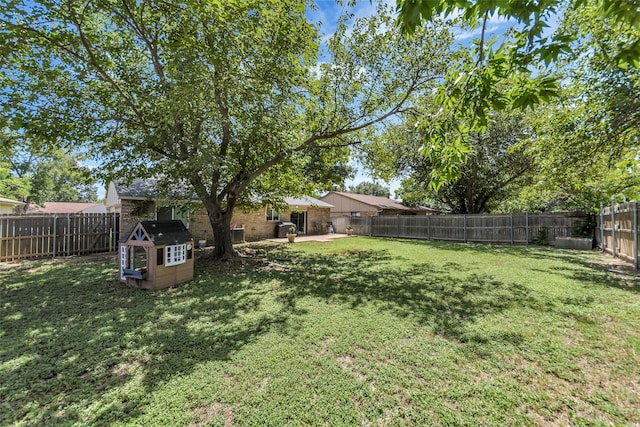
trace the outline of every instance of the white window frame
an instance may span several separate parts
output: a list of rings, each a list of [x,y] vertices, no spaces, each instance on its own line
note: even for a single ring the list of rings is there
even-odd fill
[[[123,244],[120,248],[120,274],[121,280],[125,280],[124,270],[127,268],[127,246]]]
[[[266,221],[272,222],[276,222],[280,221],[280,213],[274,209],[270,207],[267,207],[265,213],[265,217]]]
[[[179,244],[177,245],[167,245],[164,252],[165,258],[165,266],[173,266],[182,264],[186,262],[186,244]]]
[[[361,212],[359,211],[352,211],[351,213],[350,211],[350,216],[353,217],[361,217]]]

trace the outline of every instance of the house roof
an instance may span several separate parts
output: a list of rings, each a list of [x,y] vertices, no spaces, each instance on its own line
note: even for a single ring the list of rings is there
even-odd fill
[[[155,245],[160,245],[181,244],[193,240],[192,236],[185,226],[183,222],[179,220],[173,220],[169,221],[142,221],[134,225],[128,232],[123,235],[119,241],[121,243],[128,241],[140,223],[150,239]]]
[[[304,196],[296,198],[290,197],[285,197],[285,201],[288,206],[318,207],[323,208],[333,208],[334,206],[321,200],[316,199],[312,197]]]
[[[146,179],[136,178],[128,185],[122,182],[114,181],[117,194],[120,199],[130,199],[137,200],[150,198],[155,199],[161,196],[156,187],[158,181],[155,177]],[[323,201],[307,196],[294,198],[292,197],[285,197],[285,202],[290,206],[317,207],[328,208],[332,208],[333,206]],[[197,197],[192,194],[191,199],[195,200]]]
[[[386,197],[375,196],[352,193],[344,192],[332,192],[332,193],[340,195],[375,207],[379,209],[383,209],[403,210],[408,211],[412,209],[403,205],[396,201]]]
[[[24,205],[25,203],[23,202],[10,199],[6,198],[0,197],[0,204],[19,205]]]
[[[136,178],[128,185],[123,182],[114,181],[115,188],[120,199],[135,199],[158,198],[159,194],[156,187],[157,179],[153,178],[146,179]]]
[[[423,211],[435,213],[441,213],[442,211],[438,209],[431,208],[427,206],[419,206],[415,208],[413,208],[413,210],[418,211]]]
[[[166,193],[159,190],[158,183],[160,180],[157,178],[150,178],[144,179],[140,178],[136,178],[128,185],[122,181],[113,181],[115,187],[118,199],[140,200],[151,199],[160,199],[167,198],[179,200],[196,200],[197,196],[192,190],[188,189],[188,185],[182,180],[174,180]]]
[[[97,203],[86,203],[64,202],[46,202],[43,207],[35,204],[31,205],[28,209],[28,213],[77,213],[85,211],[87,209],[101,205]]]

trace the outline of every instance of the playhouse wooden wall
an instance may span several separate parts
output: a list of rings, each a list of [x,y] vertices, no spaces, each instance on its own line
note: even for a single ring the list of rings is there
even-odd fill
[[[143,280],[127,277],[124,281],[128,286],[153,290],[162,289],[188,281],[192,280],[194,276],[194,241],[185,242],[188,248],[189,244],[192,248],[187,251],[187,258],[185,262],[181,264],[170,266],[166,266],[164,256],[165,245],[159,246],[150,246],[144,245],[147,252],[146,256],[147,260],[147,272],[146,279]],[[158,255],[163,261],[162,265],[157,265]]]

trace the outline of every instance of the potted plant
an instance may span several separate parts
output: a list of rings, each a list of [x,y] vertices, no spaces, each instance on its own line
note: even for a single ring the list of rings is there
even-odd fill
[[[352,225],[348,225],[345,230],[346,230],[346,234],[349,236],[351,236],[353,231],[353,229]]]
[[[295,241],[296,234],[296,230],[295,226],[290,226],[286,235],[288,239],[289,242],[292,243]]]

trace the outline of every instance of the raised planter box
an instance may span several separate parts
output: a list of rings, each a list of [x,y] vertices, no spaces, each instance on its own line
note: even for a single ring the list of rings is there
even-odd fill
[[[587,250],[591,250],[593,246],[593,238],[562,237],[557,237],[555,240],[555,247],[561,249]]]

